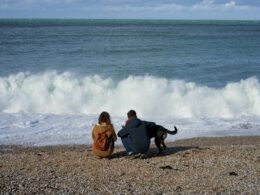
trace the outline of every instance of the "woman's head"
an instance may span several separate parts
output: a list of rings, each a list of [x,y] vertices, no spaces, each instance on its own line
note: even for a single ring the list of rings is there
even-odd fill
[[[100,125],[102,123],[111,124],[110,116],[109,113],[104,111],[104,112],[101,113],[99,117],[98,122]]]

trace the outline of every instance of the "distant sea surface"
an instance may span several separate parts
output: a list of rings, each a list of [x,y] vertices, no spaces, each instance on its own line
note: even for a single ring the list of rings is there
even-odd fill
[[[136,109],[140,117],[149,120],[153,120],[169,127],[175,124],[182,126],[183,132],[179,138],[195,136],[220,135],[254,135],[260,133],[260,21],[203,21],[181,20],[96,20],[0,19],[0,144],[12,143],[41,145],[71,143],[84,143],[82,136],[90,135],[91,127],[101,111],[106,110],[110,112],[114,121],[115,125],[119,129],[125,119],[125,113],[130,109]],[[219,130],[216,134],[215,127]],[[90,143],[91,139],[85,139]]]
[[[5,20],[1,19],[0,24],[0,75],[5,76],[19,72],[39,73],[48,70],[55,70],[59,72],[70,71],[86,75],[97,74],[119,80],[132,75],[143,75],[147,74],[168,79],[180,79],[214,87],[222,87],[232,80],[236,82],[252,76],[260,78],[260,21],[200,21],[148,20]]]

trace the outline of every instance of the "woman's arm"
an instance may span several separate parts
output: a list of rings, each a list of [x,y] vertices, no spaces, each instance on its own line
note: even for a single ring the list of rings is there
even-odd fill
[[[115,131],[113,125],[110,125],[113,127],[111,128],[112,132],[113,140],[116,141],[117,139],[117,135],[116,137]]]
[[[95,131],[96,125],[95,125],[92,130],[92,139],[95,140]]]

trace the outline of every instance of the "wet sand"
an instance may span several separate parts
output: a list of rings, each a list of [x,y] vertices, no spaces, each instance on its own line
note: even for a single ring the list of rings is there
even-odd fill
[[[171,143],[167,143],[168,149],[160,156],[156,155],[157,150],[153,145],[145,158],[126,157],[122,147],[116,147],[112,158],[108,159],[100,159],[94,156],[91,151],[91,147],[86,145],[64,146],[33,147],[7,146],[0,146],[0,194],[116,194],[243,194],[260,194],[260,136],[252,137],[233,137],[211,138],[196,138],[184,140],[179,140]]]

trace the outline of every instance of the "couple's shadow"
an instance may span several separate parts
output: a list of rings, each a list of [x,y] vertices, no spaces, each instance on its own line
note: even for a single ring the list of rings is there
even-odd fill
[[[202,149],[196,146],[176,146],[174,147],[168,147],[160,154],[158,154],[158,149],[154,147],[150,148],[149,150],[144,156],[145,159],[152,158],[161,157],[170,155],[175,154],[181,152],[187,151],[195,149],[196,150],[200,150]],[[111,159],[118,158],[128,157],[125,151],[120,151],[118,152],[114,152],[116,153],[112,154]]]

